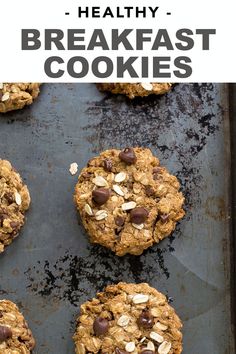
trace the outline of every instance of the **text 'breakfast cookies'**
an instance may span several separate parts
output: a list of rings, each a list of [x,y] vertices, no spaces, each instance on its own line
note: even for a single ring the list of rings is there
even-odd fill
[[[40,83],[0,83],[0,113],[5,113],[9,111],[21,109],[25,106],[32,104],[34,99],[38,97],[40,90],[39,91]]]
[[[20,312],[18,308],[13,302],[6,300],[0,300],[0,354],[30,354],[35,346],[35,341],[33,337],[32,333],[27,324],[23,316]]]
[[[160,166],[159,161],[148,148],[127,148],[122,151],[114,149],[102,152],[99,156],[91,159],[81,173],[75,189],[75,201],[85,228],[89,235],[92,243],[96,243],[111,249],[120,257],[128,253],[136,255],[140,255],[144,250],[168,236],[175,228],[176,224],[185,214],[183,208],[184,198],[180,190],[180,185],[176,177],[170,174],[165,167]]]
[[[26,210],[28,210],[30,203],[30,195],[27,186],[23,182],[19,174],[14,169],[9,161],[0,159],[0,253],[4,251],[5,246],[11,244],[14,239],[18,236],[20,229],[24,223],[24,215]]]
[[[74,337],[76,354],[96,353],[119,354],[127,354],[131,353],[136,354],[180,354],[182,351],[182,336],[181,331],[182,325],[180,320],[173,308],[169,305],[165,296],[145,283],[137,284],[132,284],[120,283],[116,285],[108,286],[104,292],[98,293],[96,298],[83,304],[77,322],[77,327]]]

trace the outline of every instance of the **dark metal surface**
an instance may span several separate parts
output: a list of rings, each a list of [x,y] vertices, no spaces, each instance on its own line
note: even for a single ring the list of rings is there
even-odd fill
[[[235,240],[236,232],[236,186],[235,182],[236,178],[236,144],[235,140],[236,134],[236,84],[229,84],[229,111],[230,115],[231,147],[231,183],[230,188],[231,202],[232,200],[231,207],[232,224],[231,235],[231,293],[232,299],[231,303],[232,323],[234,330],[233,335],[234,333],[235,342],[236,344],[236,332],[235,328],[236,322],[236,304],[235,300],[236,290],[236,267],[235,260],[236,238]]]
[[[0,117],[0,156],[10,160],[23,176],[31,191],[32,203],[25,226],[20,236],[0,257],[0,297],[11,299],[19,304],[31,326],[37,341],[36,354],[70,354],[74,352],[71,336],[74,330],[74,319],[82,303],[108,284],[120,281],[139,282],[144,280],[169,296],[184,323],[184,354],[234,354],[234,343],[232,329],[230,281],[230,223],[229,176],[230,164],[228,100],[226,86],[217,84],[178,84],[169,95],[129,101],[123,97],[106,95],[98,92],[94,84],[48,84],[43,86],[39,99],[29,108]],[[186,200],[186,217],[178,226],[173,236],[148,250],[140,257],[129,256],[120,259],[101,247],[90,245],[82,228],[78,221],[72,197],[77,177],[72,177],[68,171],[71,162],[78,162],[80,170],[89,158],[107,148],[124,147],[128,145],[140,145],[150,147],[168,169],[181,180]]]

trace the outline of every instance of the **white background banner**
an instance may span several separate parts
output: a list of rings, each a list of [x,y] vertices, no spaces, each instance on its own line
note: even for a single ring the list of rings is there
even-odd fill
[[[64,0],[35,1],[31,0],[1,1],[1,19],[0,23],[1,35],[0,82],[128,82],[185,82],[236,82],[236,49],[235,0],[220,1],[206,0],[191,1],[187,0],[118,0]],[[206,30],[215,29],[215,34],[209,34],[209,44],[206,36],[203,40],[202,29]],[[58,36],[57,46],[49,39]],[[32,29],[37,40],[33,41],[27,40],[33,35]],[[24,30],[24,42],[25,48],[22,47],[22,30]],[[125,34],[121,35],[125,29],[130,31]],[[79,17],[79,9],[88,13],[83,12]]]

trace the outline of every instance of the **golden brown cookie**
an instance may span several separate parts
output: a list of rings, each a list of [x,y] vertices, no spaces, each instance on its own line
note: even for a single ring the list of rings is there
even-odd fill
[[[39,89],[40,83],[0,83],[0,113],[5,113],[9,111],[21,109],[25,106],[32,104],[33,100],[38,96],[40,91]]]
[[[6,300],[0,300],[0,354],[30,354],[35,346],[35,341],[33,337],[32,333],[27,324],[23,316],[20,312],[18,308],[13,302]]]
[[[30,197],[29,192],[27,186],[23,182],[20,176],[14,169],[9,161],[3,160],[0,159],[0,253],[4,251],[4,247],[8,245],[18,236],[20,229],[24,223],[24,217],[25,211],[29,208],[30,202]]]
[[[166,93],[171,90],[172,84],[170,83],[100,83],[96,86],[102,91],[109,91],[113,93],[114,94],[123,94],[127,96],[131,99],[135,98],[136,97],[142,97],[152,95],[161,95]]]
[[[114,149],[102,152],[99,156],[91,159],[81,173],[75,189],[75,201],[83,223],[92,243],[96,243],[111,249],[120,257],[128,253],[136,255],[140,255],[144,250],[168,236],[175,228],[176,224],[185,214],[183,209],[184,197],[179,190],[180,185],[176,177],[170,174],[165,167],[161,167],[158,159],[146,148],[127,148],[122,151]]]
[[[77,320],[77,326],[75,334],[73,338],[75,343],[75,350],[76,354],[96,353],[119,354],[180,354],[182,351],[182,335],[180,331],[182,327],[181,321],[173,309],[168,303],[166,297],[155,289],[145,283],[137,284],[132,284],[120,283],[116,285],[108,286],[104,292],[98,293],[96,298],[83,304],[81,307],[80,315]]]

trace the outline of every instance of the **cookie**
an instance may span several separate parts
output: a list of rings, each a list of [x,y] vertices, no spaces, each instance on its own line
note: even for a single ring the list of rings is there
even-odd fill
[[[173,309],[168,303],[166,297],[155,289],[145,283],[137,284],[132,284],[120,283],[116,285],[108,286],[104,292],[98,293],[96,298],[83,304],[80,310],[80,315],[77,320],[77,326],[75,334],[73,338],[75,343],[75,350],[76,354],[96,353],[117,354],[180,354],[182,351],[182,335],[180,331],[182,327],[181,321]]]
[[[179,190],[180,185],[176,177],[170,174],[165,167],[161,167],[158,158],[154,157],[151,151],[146,148],[127,148],[122,151],[114,149],[103,152],[97,157],[90,160],[80,175],[75,190],[75,201],[83,223],[90,237],[91,242],[105,246],[115,252],[119,257],[128,253],[136,255],[140,255],[144,250],[170,235],[175,228],[176,224],[185,214],[183,209],[184,197]]]
[[[32,104],[33,100],[38,96],[40,91],[39,89],[40,83],[0,83],[0,113],[5,113],[9,111],[21,109],[25,106]]]
[[[20,312],[18,308],[13,302],[6,300],[0,300],[0,354],[30,354],[35,346],[35,341],[33,337],[32,333],[27,324],[23,316]]]
[[[20,176],[14,169],[9,161],[4,160],[0,160],[0,253],[4,251],[5,246],[9,245],[18,235],[20,230],[24,223],[24,217],[25,211],[29,208],[30,202],[30,197],[29,192],[27,186],[23,182]]]
[[[172,84],[170,83],[100,83],[96,86],[102,91],[109,91],[113,93],[114,94],[122,94],[127,96],[131,99],[135,98],[136,97],[142,97],[152,95],[159,95],[164,94],[171,90]]]

